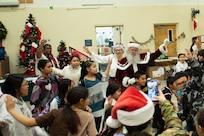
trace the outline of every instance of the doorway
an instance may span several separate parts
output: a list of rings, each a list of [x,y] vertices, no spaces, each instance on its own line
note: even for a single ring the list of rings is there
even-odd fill
[[[176,37],[176,24],[170,24],[166,25],[162,24],[156,24],[154,25],[155,39],[156,39],[155,42],[155,49],[156,51],[163,42],[165,38],[168,38],[170,42],[173,42],[169,45],[167,46],[168,48],[168,54],[167,52],[168,57],[177,57],[177,46],[176,42],[174,42],[173,43],[174,39],[176,39],[177,35]]]

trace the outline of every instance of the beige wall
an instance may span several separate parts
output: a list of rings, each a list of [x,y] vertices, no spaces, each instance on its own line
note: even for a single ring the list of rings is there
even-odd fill
[[[51,39],[51,43],[53,46],[53,52],[56,57],[57,55],[57,47],[59,44],[60,40],[65,40],[67,45],[75,48],[81,50],[85,39],[93,39],[93,45],[91,50],[96,52],[97,48],[96,45],[95,26],[119,25],[123,25],[122,43],[126,44],[132,40],[130,36],[134,36],[137,40],[142,42],[147,40],[151,34],[154,34],[154,24],[163,23],[177,23],[177,36],[182,32],[186,33],[186,38],[178,40],[177,44],[177,48],[178,52],[183,52],[185,48],[189,48],[191,43],[191,37],[197,35],[203,35],[204,25],[204,18],[201,9],[201,13],[196,15],[198,22],[198,27],[197,31],[193,31],[193,24],[191,18],[191,8],[196,6],[150,6],[146,7],[102,7],[94,9],[77,9],[67,10],[67,8],[55,8],[52,10],[48,8],[28,8],[22,9],[0,8],[0,19],[8,30],[8,34],[6,39],[3,43],[6,48],[7,53],[10,58],[10,69],[11,73],[23,72],[17,67],[18,63],[19,48],[20,40],[20,36],[24,28],[25,22],[31,12],[36,19],[37,24],[42,32],[42,38]],[[143,46],[142,48],[149,48],[153,53],[154,49],[154,41],[148,44]],[[198,7],[203,10],[204,6]]]

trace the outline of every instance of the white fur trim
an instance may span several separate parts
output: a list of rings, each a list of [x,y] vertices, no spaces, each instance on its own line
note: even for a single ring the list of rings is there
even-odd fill
[[[132,63],[128,63],[127,65],[123,67],[118,65],[117,66],[118,69],[121,70],[126,70],[131,64]]]
[[[163,44],[160,45],[159,49],[161,53],[167,53],[168,52],[167,47],[168,43],[169,45],[169,41],[166,37],[166,40],[165,38]]]
[[[147,64],[148,63],[150,59],[150,54],[151,56],[150,52],[147,52],[145,57],[143,61],[137,63],[140,64]]]
[[[25,51],[25,46],[24,45],[19,49],[23,52]]]
[[[126,76],[125,76],[122,81],[122,85],[125,87],[128,87],[128,81],[130,78]]]
[[[139,44],[135,43],[129,43],[128,46],[128,48],[132,47],[139,48],[141,46]]]
[[[30,23],[25,24],[30,27],[32,27],[34,26]]]
[[[140,93],[142,93],[147,100],[147,104],[143,107],[139,109],[129,112],[122,110],[118,110],[116,111],[118,119],[122,124],[129,126],[137,126],[145,123],[150,120],[153,116],[154,112],[154,107],[153,103],[149,97],[147,95],[140,91]]]
[[[128,80],[128,85],[131,85],[135,83],[135,78],[132,78]]]
[[[114,119],[110,116],[109,116],[106,121],[106,124],[111,128],[118,128],[122,125],[121,124],[117,119]]]
[[[38,46],[35,42],[32,42],[32,46],[35,48],[39,47]]]

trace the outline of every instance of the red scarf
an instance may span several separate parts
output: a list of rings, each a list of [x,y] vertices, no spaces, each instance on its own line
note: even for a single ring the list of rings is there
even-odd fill
[[[52,62],[53,62],[55,67],[58,68],[59,68],[58,65],[57,61],[56,60],[53,55],[54,54],[46,54],[48,55],[44,55]]]

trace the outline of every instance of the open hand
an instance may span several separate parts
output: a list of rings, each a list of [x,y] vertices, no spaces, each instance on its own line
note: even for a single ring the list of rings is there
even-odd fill
[[[83,46],[85,52],[89,54],[90,56],[91,54],[91,53],[88,48],[89,47]]]
[[[14,109],[15,105],[16,102],[13,100],[11,95],[7,95],[6,98],[5,102],[7,110],[8,111],[12,109]]]
[[[152,96],[157,99],[158,99],[159,102],[162,102],[166,100],[165,96],[164,95],[161,90],[158,90],[158,96]]]

